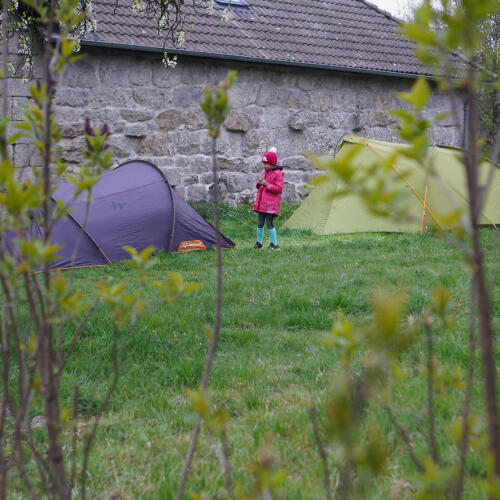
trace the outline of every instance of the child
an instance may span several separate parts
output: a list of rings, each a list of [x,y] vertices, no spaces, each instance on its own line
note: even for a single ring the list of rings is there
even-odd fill
[[[277,159],[276,148],[271,148],[269,152],[265,153],[262,158],[262,162],[264,166],[264,170],[256,185],[258,190],[256,200],[252,210],[258,212],[258,217],[257,240],[253,248],[262,248],[263,244],[264,226],[265,221],[268,228],[271,242],[269,248],[273,250],[279,249],[276,232],[273,223],[273,218],[279,214],[281,195],[284,183],[283,167],[277,165]]]

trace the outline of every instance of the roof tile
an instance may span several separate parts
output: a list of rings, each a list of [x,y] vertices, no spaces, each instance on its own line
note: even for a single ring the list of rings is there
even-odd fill
[[[228,21],[221,21],[223,7],[216,4],[212,16],[208,14],[203,2],[195,11],[188,1],[185,8],[186,18],[185,29],[187,33],[184,45],[177,49],[169,38],[165,43],[165,35],[158,35],[156,23],[151,14],[134,14],[129,2],[122,1],[116,7],[116,0],[93,0],[98,21],[97,32],[88,34],[83,43],[125,46],[153,50],[166,50],[172,53],[194,53],[206,56],[258,60],[288,64],[300,64],[330,68],[350,68],[354,70],[408,74],[429,74],[429,70],[417,62],[414,56],[414,44],[399,35],[399,21],[364,0],[266,0],[247,0],[251,11],[233,7]]]

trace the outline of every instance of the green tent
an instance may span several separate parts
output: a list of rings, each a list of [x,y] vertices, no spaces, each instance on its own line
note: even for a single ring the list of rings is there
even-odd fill
[[[333,186],[331,181],[318,184],[286,223],[285,227],[293,229],[309,229],[318,234],[366,232],[422,232],[431,227],[448,228],[450,215],[457,210],[449,199],[455,199],[459,206],[466,208],[468,201],[464,168],[460,162],[461,152],[454,147],[430,147],[426,161],[431,165],[438,175],[433,175],[409,158],[400,157],[392,164],[393,182],[402,182],[405,206],[412,219],[396,221],[389,217],[383,217],[369,212],[361,200],[352,194],[342,194],[342,184],[340,180]],[[336,156],[347,155],[354,148],[361,148],[353,161],[355,167],[364,168],[391,156],[396,150],[409,147],[407,145],[371,140],[350,134],[345,137]],[[480,225],[500,225],[500,166],[495,166],[483,211],[480,218]],[[480,170],[480,179],[482,183],[486,182],[491,172],[491,164],[484,162]]]

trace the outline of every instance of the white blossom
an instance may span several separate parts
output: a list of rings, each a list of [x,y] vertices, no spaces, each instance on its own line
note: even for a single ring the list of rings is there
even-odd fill
[[[227,22],[230,18],[230,10],[229,5],[223,12],[221,17],[221,21],[223,22]]]
[[[164,56],[162,62],[167,68],[175,68],[177,64],[177,55],[171,56],[168,55],[167,52],[164,52]]]
[[[146,6],[143,0],[132,0],[132,7],[133,11],[137,14],[140,14],[146,11]]]
[[[185,32],[183,31],[179,31],[177,35],[177,37],[175,41],[175,45],[176,47],[180,47],[184,44],[185,40]]]

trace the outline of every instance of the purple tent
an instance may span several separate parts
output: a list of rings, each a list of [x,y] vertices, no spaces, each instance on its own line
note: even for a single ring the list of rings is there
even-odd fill
[[[51,263],[51,269],[75,267],[87,267],[103,265],[129,258],[129,254],[123,248],[124,244],[133,247],[139,252],[151,245],[169,252],[207,249],[216,246],[216,230],[174,191],[161,171],[154,165],[145,161],[135,160],[124,163],[115,169],[104,174],[92,191],[92,200],[88,207],[87,223],[85,223],[87,209],[86,194],[73,201],[73,187],[68,184],[59,184],[52,197],[53,200],[60,199],[68,205],[70,210],[67,216],[58,220],[53,229],[52,242],[62,245],[58,260]],[[221,247],[230,248],[235,246],[231,240],[221,234]],[[32,227],[32,235],[41,235],[40,227]],[[74,249],[79,239],[76,255]]]

